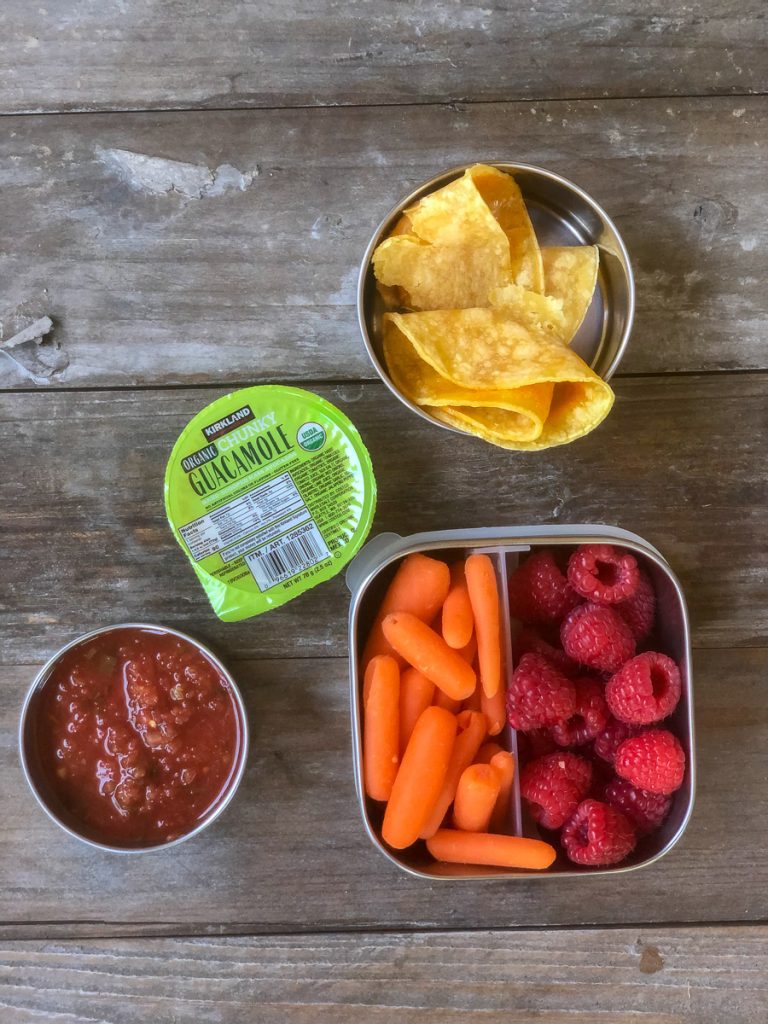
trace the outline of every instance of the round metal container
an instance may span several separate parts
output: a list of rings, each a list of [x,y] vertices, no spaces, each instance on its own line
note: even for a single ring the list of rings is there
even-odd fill
[[[248,749],[248,728],[246,712],[241,694],[231,675],[221,662],[209,649],[189,635],[167,627],[143,623],[122,623],[93,630],[75,639],[55,653],[37,674],[26,695],[22,709],[19,730],[19,751],[23,773],[37,801],[48,816],[68,834],[92,847],[113,853],[140,853],[171,848],[197,835],[217,818],[230,803],[242,779],[246,764]],[[61,812],[49,793],[35,750],[34,727],[38,699],[52,672],[66,653],[98,636],[123,629],[139,629],[171,635],[187,642],[198,650],[216,669],[229,686],[239,724],[240,743],[233,771],[226,788],[219,799],[206,814],[190,831],[169,841],[145,846],[114,846],[79,831],[76,822]]]
[[[598,284],[592,303],[571,346],[603,379],[609,380],[615,372],[627,346],[633,323],[635,302],[634,278],[627,250],[615,224],[599,204],[581,188],[559,174],[531,165],[493,161],[490,165],[513,175],[520,188],[538,239],[541,246],[597,245],[600,252]],[[372,263],[374,250],[390,233],[405,210],[426,195],[444,186],[461,175],[475,162],[449,169],[425,182],[400,201],[387,215],[376,230],[362,259],[357,288],[357,316],[365,347],[378,374],[396,397],[420,417],[444,429],[464,433],[437,420],[402,394],[388,375],[382,352],[382,318],[386,310],[376,286]]]

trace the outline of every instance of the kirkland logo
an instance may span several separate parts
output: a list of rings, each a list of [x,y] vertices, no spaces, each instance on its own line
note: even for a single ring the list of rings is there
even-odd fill
[[[250,421],[254,419],[254,415],[250,407],[246,406],[238,410],[210,425],[203,428],[202,431],[207,440],[213,440],[224,435],[233,430],[243,423]]]
[[[212,444],[187,456],[181,460],[181,464],[184,471],[188,473],[202,465],[212,460],[217,456],[218,452],[216,444]]]

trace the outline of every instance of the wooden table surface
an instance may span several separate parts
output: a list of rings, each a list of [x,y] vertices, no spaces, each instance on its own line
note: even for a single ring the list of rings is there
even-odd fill
[[[758,1],[544,0],[540,3],[371,0],[219,0],[5,0],[0,15],[0,344],[31,316],[51,315],[58,351],[30,344],[1,357],[2,537],[0,552],[0,1022],[92,1022],[485,1022],[597,1020],[646,1023],[765,1021],[768,1010],[768,562],[765,509],[768,504],[768,17]],[[233,387],[261,381],[295,381],[331,399],[353,418],[371,452],[380,488],[374,532],[520,524],[605,522],[637,531],[661,549],[683,581],[692,614],[700,784],[693,822],[675,850],[655,867],[615,880],[432,884],[402,875],[374,850],[363,831],[352,784],[348,715],[345,586],[340,579],[265,617],[234,625],[217,621],[163,520],[164,463],[181,427],[203,405]],[[398,197],[444,167],[483,157],[531,162],[565,173],[595,195],[615,218],[632,254],[638,289],[637,327],[616,380],[616,410],[588,439],[537,456],[510,453],[430,427],[408,412],[377,381],[359,340],[353,305],[357,264],[374,227]],[[247,774],[237,798],[215,827],[181,848],[125,860],[101,854],[65,837],[39,812],[21,776],[15,735],[22,696],[39,665],[61,644],[97,625],[133,619],[178,626],[215,646],[241,682],[254,736]]]

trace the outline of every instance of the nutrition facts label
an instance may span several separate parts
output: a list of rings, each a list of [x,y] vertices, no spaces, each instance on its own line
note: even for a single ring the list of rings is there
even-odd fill
[[[282,533],[310,520],[311,516],[289,473],[283,474],[184,526],[180,527],[179,531],[196,562],[220,552],[224,561],[231,561],[254,547],[260,546]]]

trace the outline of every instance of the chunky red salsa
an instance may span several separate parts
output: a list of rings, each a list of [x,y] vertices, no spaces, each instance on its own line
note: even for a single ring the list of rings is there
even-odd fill
[[[222,798],[236,770],[242,739],[240,717],[230,686],[214,665],[194,645],[173,635],[146,629],[122,628],[99,635],[67,652],[41,691],[38,719],[38,753],[47,782],[78,830],[99,841],[121,846],[162,844],[188,832]]]

